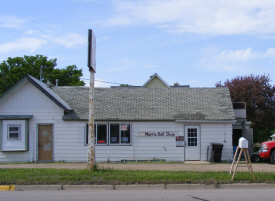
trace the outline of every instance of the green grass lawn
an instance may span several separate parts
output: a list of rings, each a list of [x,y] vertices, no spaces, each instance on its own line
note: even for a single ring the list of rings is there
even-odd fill
[[[223,183],[232,183],[231,179],[232,175],[229,175],[229,172],[201,172],[179,171],[137,171],[139,170],[132,171],[122,170],[104,169],[100,169],[89,173],[86,169],[82,170],[60,169],[0,169],[0,185],[16,185],[23,184],[27,185],[40,184],[69,184],[73,185],[90,184],[149,184],[192,183],[206,184]],[[275,173],[258,172],[254,173],[256,182],[275,182]],[[252,175],[248,172],[236,172],[234,182],[254,182],[252,179]]]

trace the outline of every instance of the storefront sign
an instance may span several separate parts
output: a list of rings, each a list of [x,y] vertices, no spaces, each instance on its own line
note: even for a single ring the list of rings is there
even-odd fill
[[[127,131],[127,124],[125,125],[126,124],[121,124],[121,128],[120,126],[121,131]]]
[[[184,136],[177,136],[176,139],[176,147],[184,147]]]
[[[148,137],[174,137],[178,135],[176,132],[168,131],[162,131],[160,132],[141,132],[140,131],[139,136]]]

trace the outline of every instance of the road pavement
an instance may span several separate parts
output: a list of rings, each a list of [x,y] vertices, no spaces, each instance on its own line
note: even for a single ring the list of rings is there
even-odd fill
[[[275,194],[274,189],[222,189],[200,190],[202,189],[194,190],[138,190],[134,189],[130,190],[128,189],[126,190],[86,190],[64,191],[26,191],[0,192],[0,197],[1,201],[14,201],[12,200],[28,201],[88,201],[86,200],[92,201],[96,200],[97,201],[126,201],[130,200],[135,201],[154,201],[158,200],[167,201],[179,200],[190,201],[230,201],[235,200],[248,201],[269,200],[273,200]]]

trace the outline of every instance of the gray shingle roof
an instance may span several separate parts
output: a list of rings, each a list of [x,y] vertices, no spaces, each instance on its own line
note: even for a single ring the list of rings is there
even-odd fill
[[[95,88],[95,96],[94,100],[95,104],[95,120],[116,120],[131,121],[138,120],[143,121],[152,120],[156,121],[167,120],[222,120],[234,120],[234,115],[232,105],[228,88],[172,88],[168,89],[162,88],[141,88],[120,87],[116,88]],[[52,90],[68,104],[74,111],[64,115],[64,120],[88,120],[88,87],[54,87]]]
[[[18,119],[16,120],[21,119],[30,119],[34,116],[32,115],[0,115],[0,120],[13,120]]]

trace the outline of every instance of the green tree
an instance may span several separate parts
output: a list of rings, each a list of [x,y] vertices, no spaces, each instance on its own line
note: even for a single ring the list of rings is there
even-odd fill
[[[130,85],[126,84],[120,84],[120,87],[128,87]]]
[[[64,69],[54,69],[51,74],[48,75],[47,78],[51,83],[56,84],[56,79],[58,79],[58,85],[61,86],[84,86],[85,84],[85,82],[79,79],[83,75],[82,73],[82,69],[79,69],[79,71],[75,65],[71,65],[69,66],[68,66]]]
[[[246,102],[247,114],[247,119],[252,122],[251,126],[254,132],[254,142],[259,142],[266,141],[272,133],[272,131],[275,127],[275,86],[270,85],[270,77],[265,75],[257,76],[252,75],[241,77],[237,77],[231,80],[227,80],[221,85],[221,81],[216,83],[216,87],[228,87],[230,91],[232,102]]]
[[[18,81],[23,78],[27,74],[28,74],[38,79],[40,78],[40,67],[42,67],[42,79],[44,83],[48,80],[55,82],[55,77],[60,80],[59,85],[66,86],[66,85],[73,86],[71,85],[79,86],[83,86],[84,82],[79,80],[82,75],[82,70],[77,70],[75,66],[69,66],[64,69],[55,69],[57,62],[56,64],[57,59],[50,59],[50,60],[46,57],[42,55],[38,55],[34,56],[14,57],[14,58],[9,57],[6,61],[3,61],[0,65],[0,96]],[[67,76],[63,79],[60,74],[64,74],[63,73]]]

